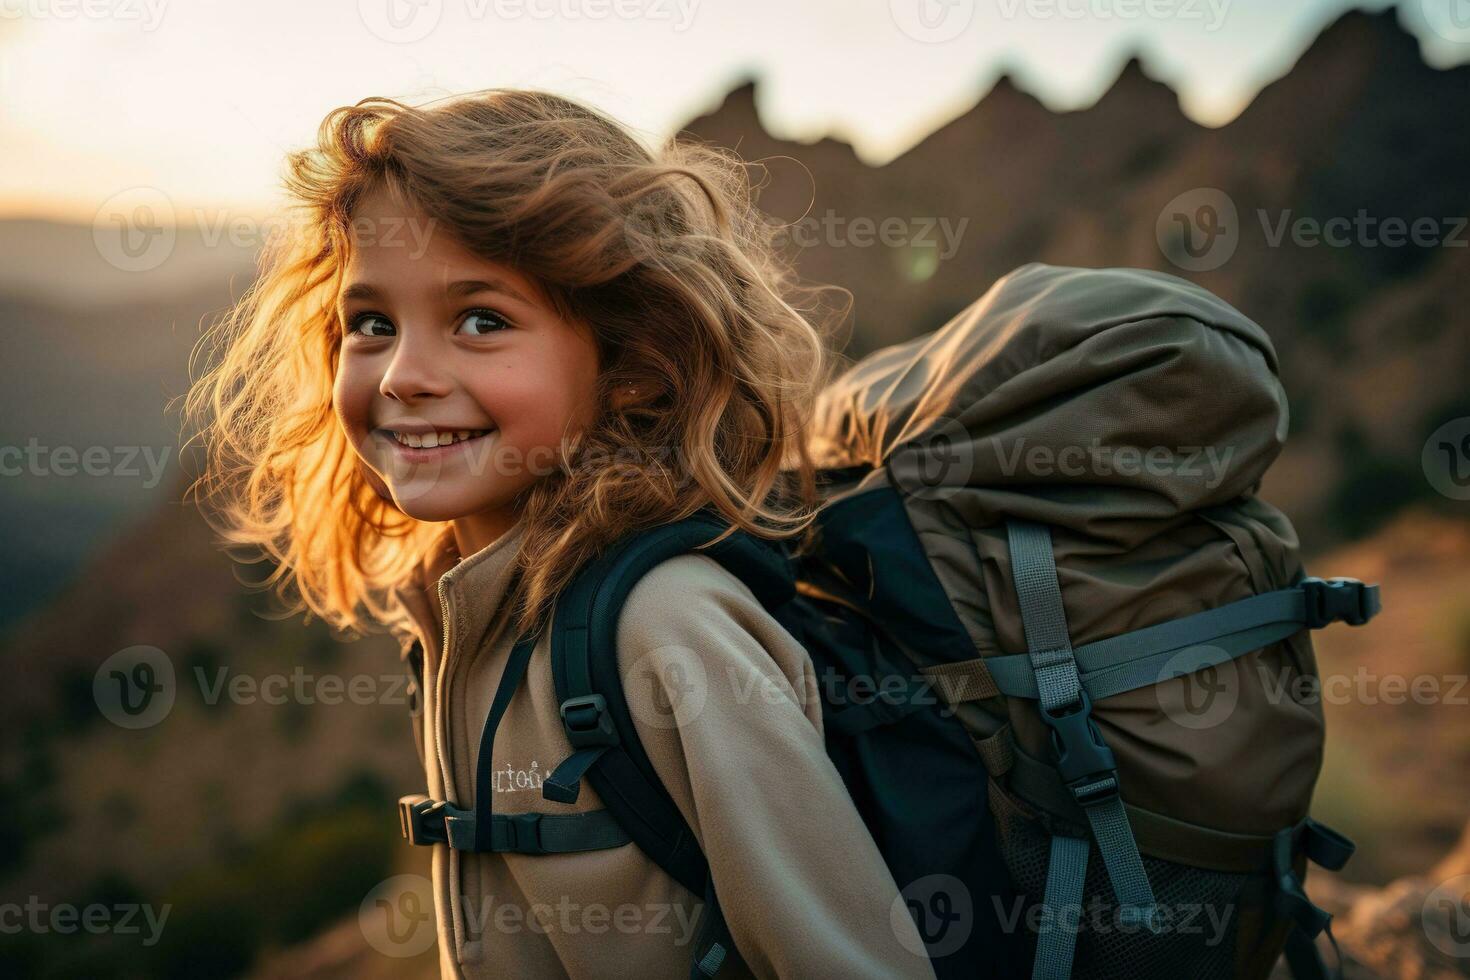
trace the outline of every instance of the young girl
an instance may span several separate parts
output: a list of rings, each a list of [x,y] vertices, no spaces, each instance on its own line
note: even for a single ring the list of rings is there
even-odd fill
[[[516,640],[546,622],[559,592],[587,561],[623,536],[712,507],[738,528],[774,540],[809,532],[816,502],[801,430],[830,364],[822,331],[804,314],[738,161],[705,147],[673,143],[654,156],[619,125],[587,107],[544,93],[494,89],[425,108],[374,98],[330,114],[312,150],[291,156],[288,180],[301,220],[271,248],[261,279],[221,327],[221,355],[190,396],[190,409],[205,414],[209,464],[202,480],[229,541],[263,547],[279,564],[272,581],[340,629],[384,626],[423,657],[422,754],[430,796],[473,813],[593,813],[603,804],[587,786],[571,806],[542,797],[544,776],[573,751],[561,724],[544,628],[499,722],[490,762],[493,800],[474,799],[480,738]],[[719,977],[934,977],[898,889],[825,752],[814,671],[803,647],[770,616],[745,584],[708,556],[688,553],[655,566],[633,589],[618,624],[618,663],[642,745],[704,851],[735,949]],[[461,850],[435,843],[432,863],[442,974],[448,977],[688,977],[704,903],[630,844],[551,854]]]

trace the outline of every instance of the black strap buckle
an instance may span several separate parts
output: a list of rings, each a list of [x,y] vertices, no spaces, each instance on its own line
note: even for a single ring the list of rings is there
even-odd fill
[[[533,812],[518,814],[497,814],[492,817],[492,850],[528,854],[546,854],[540,835],[540,825],[542,814]]]
[[[1320,629],[1333,622],[1342,621],[1354,626],[1363,625],[1381,610],[1378,585],[1366,585],[1359,580],[1339,577],[1325,580],[1307,576],[1300,584],[1305,600],[1304,623],[1308,629]]]
[[[1085,689],[1079,689],[1079,701],[1065,711],[1056,713],[1040,707],[1041,719],[1050,727],[1052,744],[1057,756],[1056,769],[1080,806],[1086,807],[1105,802],[1119,795],[1115,757],[1104,741],[1091,715],[1091,701]]]
[[[1329,871],[1341,870],[1356,850],[1356,844],[1344,835],[1308,816],[1301,824],[1301,835],[1298,845],[1312,862]]]
[[[428,845],[447,842],[442,812],[447,805],[446,801],[435,801],[423,793],[401,797],[398,802],[402,836],[414,845]]]
[[[1290,917],[1309,939],[1314,939],[1331,921],[1331,915],[1313,903],[1306,894],[1300,877],[1296,872],[1293,859],[1297,849],[1297,836],[1294,828],[1287,828],[1274,835],[1272,850],[1272,873],[1276,880],[1275,906],[1279,914]]]
[[[579,749],[602,745],[610,746],[618,744],[617,734],[607,710],[605,699],[598,693],[566,699],[560,706],[560,713],[568,740],[573,747]]]

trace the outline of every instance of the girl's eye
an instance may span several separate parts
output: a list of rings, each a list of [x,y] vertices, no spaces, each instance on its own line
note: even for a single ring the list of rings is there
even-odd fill
[[[465,333],[472,336],[482,336],[502,331],[509,328],[510,324],[504,317],[488,309],[469,310],[461,322],[458,333]]]
[[[365,336],[380,337],[394,336],[394,329],[392,324],[378,314],[364,312],[356,316],[348,323],[347,333],[360,333]]]

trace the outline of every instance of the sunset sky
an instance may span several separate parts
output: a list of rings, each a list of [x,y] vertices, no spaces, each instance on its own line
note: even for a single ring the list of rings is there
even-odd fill
[[[181,214],[201,206],[264,214],[275,200],[283,154],[310,141],[327,111],[374,94],[416,101],[478,88],[509,85],[549,89],[594,103],[656,140],[715,104],[746,75],[759,78],[758,108],[772,133],[804,141],[828,134],[851,142],[864,161],[881,164],[967,108],[1006,70],[1054,109],[1081,107],[1098,97],[1130,53],[1139,52],[1149,72],[1176,87],[1188,115],[1211,126],[1229,121],[1264,83],[1284,72],[1320,28],[1353,4],[1340,0],[590,0],[49,0],[0,0],[0,216],[32,215],[90,221],[108,199],[139,186],[158,190]],[[1407,0],[1399,14],[1432,65],[1470,61],[1470,0]]]

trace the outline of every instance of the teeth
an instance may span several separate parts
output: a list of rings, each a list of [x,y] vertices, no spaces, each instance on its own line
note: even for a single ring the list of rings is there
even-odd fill
[[[392,432],[393,436],[400,444],[414,448],[430,448],[448,445],[487,434],[490,430],[459,430],[423,434]]]

